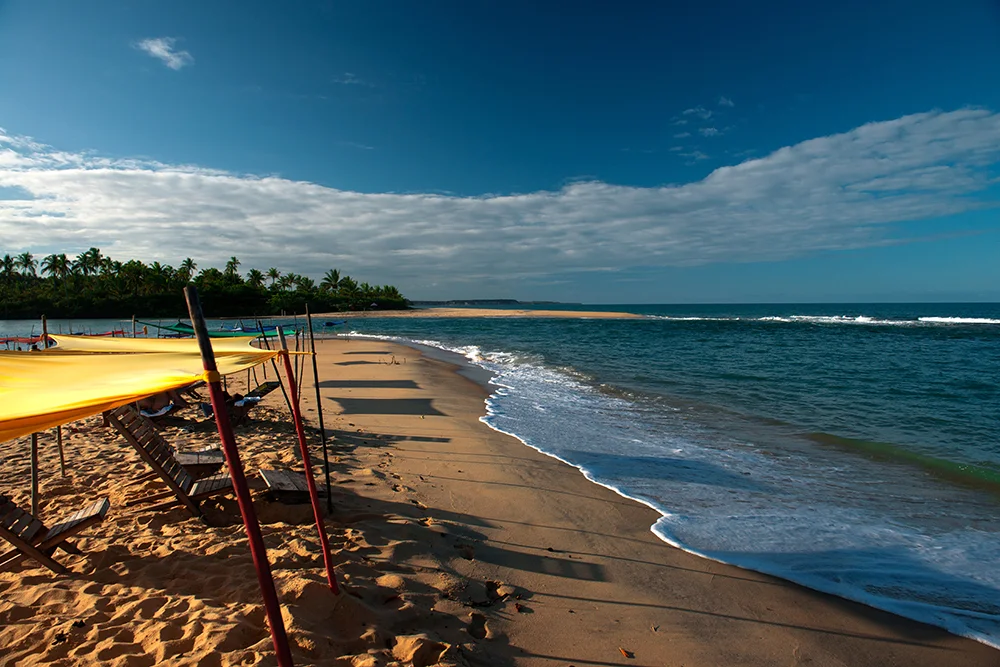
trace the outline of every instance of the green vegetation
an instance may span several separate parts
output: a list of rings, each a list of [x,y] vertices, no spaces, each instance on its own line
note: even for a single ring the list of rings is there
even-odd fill
[[[206,268],[196,274],[197,264],[188,257],[177,268],[157,262],[147,265],[137,260],[122,262],[103,256],[99,249],[92,248],[72,259],[65,254],[51,254],[38,261],[29,251],[0,259],[0,318],[66,317],[121,318],[139,314],[143,316],[184,317],[187,313],[182,291],[185,285],[195,284],[207,315],[214,317],[303,312],[307,303],[313,312],[407,308],[407,301],[395,286],[360,283],[334,269],[328,271],[318,287],[312,279],[292,273],[283,274],[273,267],[264,272],[251,268],[244,277],[238,271],[242,263],[232,256],[223,269]]]

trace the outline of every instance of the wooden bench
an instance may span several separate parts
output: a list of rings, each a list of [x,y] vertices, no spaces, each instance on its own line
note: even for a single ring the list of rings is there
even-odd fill
[[[304,474],[288,470],[260,469],[260,474],[265,483],[276,499],[289,503],[308,502],[309,498],[309,491]],[[317,484],[317,494],[323,498],[327,493],[326,485]]]

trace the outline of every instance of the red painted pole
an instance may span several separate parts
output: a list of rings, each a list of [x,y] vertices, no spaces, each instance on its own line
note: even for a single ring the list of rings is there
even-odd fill
[[[279,667],[293,667],[293,662],[265,547],[257,518],[254,511],[244,471],[236,445],[219,379],[218,371],[196,288],[188,285],[184,290],[190,317],[200,349],[214,414],[225,456],[250,545],[251,553],[263,598],[266,615]]]
[[[286,375],[289,385],[292,412],[304,467],[306,480],[312,506],[320,538],[322,551],[329,584],[332,591],[339,596],[339,589],[331,560],[329,545],[311,465],[311,461],[304,432],[300,411],[295,380],[288,352],[287,343],[282,329],[279,325],[277,328]],[[331,490],[328,486],[326,493],[330,494]]]

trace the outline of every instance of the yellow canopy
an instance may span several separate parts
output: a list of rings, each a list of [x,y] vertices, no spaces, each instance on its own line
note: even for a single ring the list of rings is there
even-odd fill
[[[204,379],[205,375],[195,341],[149,339],[150,343],[188,343],[188,350],[123,354],[99,354],[65,351],[61,353],[42,352],[26,353],[0,352],[0,442],[49,428],[118,407],[146,396],[185,386]],[[219,372],[225,375],[245,370],[277,356],[278,352],[254,348],[242,340],[238,348],[229,340],[213,341]],[[141,339],[117,339],[137,343]],[[61,340],[72,337],[56,336]]]
[[[198,342],[193,338],[180,339],[168,338],[131,338],[55,335],[50,334],[50,338],[57,342],[57,346],[44,351],[47,352],[130,353],[147,352],[151,353],[176,352],[199,354]],[[251,346],[252,338],[221,338],[212,340],[212,347],[216,355],[233,352],[242,352],[260,349]]]

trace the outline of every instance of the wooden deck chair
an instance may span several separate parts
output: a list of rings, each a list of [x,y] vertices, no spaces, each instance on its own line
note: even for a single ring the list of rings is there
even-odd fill
[[[238,394],[227,397],[226,404],[231,424],[235,426],[243,425],[250,421],[249,414],[261,399],[279,387],[280,383],[276,381],[268,381],[262,383],[244,396]],[[211,403],[204,402],[200,404],[202,412],[206,417],[214,417]]]
[[[109,419],[112,424],[136,450],[143,459],[169,488],[167,492],[153,494],[128,503],[134,504],[159,500],[173,495],[196,517],[203,515],[198,504],[206,498],[232,491],[232,481],[228,473],[220,473],[196,480],[175,457],[171,447],[150,422],[136,412],[130,404],[110,411]]]
[[[26,557],[31,558],[58,574],[66,574],[70,571],[51,557],[58,547],[67,553],[80,554],[79,550],[67,540],[92,525],[103,521],[110,505],[108,499],[101,499],[48,527],[40,520],[17,506],[9,497],[0,492],[0,536],[12,545],[12,549],[0,555],[0,570]]]

